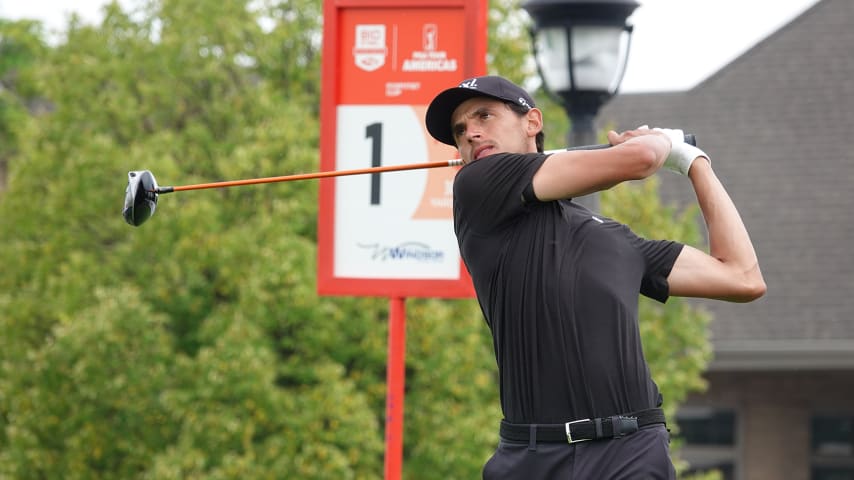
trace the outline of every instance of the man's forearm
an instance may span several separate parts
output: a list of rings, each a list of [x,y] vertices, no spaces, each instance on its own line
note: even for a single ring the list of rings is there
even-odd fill
[[[710,255],[734,269],[734,273],[740,273],[747,283],[761,285],[764,290],[764,282],[759,268],[757,256],[746,228],[736,207],[720,181],[715,174],[707,158],[699,157],[693,163],[688,174],[692,183],[709,233]]]

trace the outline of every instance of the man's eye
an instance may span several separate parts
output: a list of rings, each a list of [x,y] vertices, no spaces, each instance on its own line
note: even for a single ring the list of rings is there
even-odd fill
[[[455,128],[453,131],[454,136],[458,137],[464,134],[464,129],[461,127],[457,127],[459,128]]]

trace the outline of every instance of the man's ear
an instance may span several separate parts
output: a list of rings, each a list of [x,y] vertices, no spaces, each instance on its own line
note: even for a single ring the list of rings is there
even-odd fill
[[[542,130],[543,126],[543,115],[541,110],[537,108],[530,108],[526,114],[527,128],[527,132],[530,137],[534,137]]]

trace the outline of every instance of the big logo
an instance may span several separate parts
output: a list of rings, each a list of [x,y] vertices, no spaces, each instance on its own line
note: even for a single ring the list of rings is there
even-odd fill
[[[382,24],[361,24],[356,26],[355,33],[355,45],[353,48],[353,53],[355,65],[359,68],[366,71],[375,71],[383,66],[388,53],[388,49],[386,45],[386,26]]]

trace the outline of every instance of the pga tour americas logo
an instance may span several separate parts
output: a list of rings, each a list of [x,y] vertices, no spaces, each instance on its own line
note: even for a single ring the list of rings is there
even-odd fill
[[[450,58],[447,52],[439,49],[438,44],[439,30],[437,24],[425,24],[422,28],[422,50],[418,50],[411,52],[410,56],[403,61],[402,70],[405,72],[452,72],[458,70],[458,64],[456,58]]]

